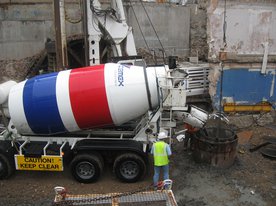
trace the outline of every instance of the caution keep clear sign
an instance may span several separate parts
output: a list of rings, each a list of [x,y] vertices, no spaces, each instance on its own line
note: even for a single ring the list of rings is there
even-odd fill
[[[15,159],[16,167],[17,170],[29,170],[48,171],[63,171],[63,164],[62,157],[60,156],[51,156],[31,157],[26,157],[23,155],[15,155]]]

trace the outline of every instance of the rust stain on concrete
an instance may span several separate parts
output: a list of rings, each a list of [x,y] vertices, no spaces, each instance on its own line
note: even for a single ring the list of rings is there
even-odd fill
[[[271,22],[272,16],[272,12],[270,11],[266,11],[268,12],[263,12],[259,15],[260,17],[259,16],[260,20],[260,24],[266,24]]]
[[[218,2],[218,0],[211,0],[210,5],[210,6],[209,10],[210,8],[209,12],[212,13],[214,12],[214,9],[215,11],[218,5],[219,0]]]
[[[209,82],[209,93],[211,97],[215,96],[216,95],[217,83],[219,81],[221,72],[220,71],[220,67],[218,65],[214,65],[210,71],[209,72],[208,78]]]

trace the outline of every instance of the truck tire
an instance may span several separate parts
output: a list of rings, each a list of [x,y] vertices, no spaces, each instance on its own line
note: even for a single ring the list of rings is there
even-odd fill
[[[126,154],[122,154],[117,157],[114,162],[113,170],[118,179],[122,180],[120,181],[131,183],[136,182],[145,175],[146,169],[146,165],[144,160],[139,155],[132,153],[124,153]]]
[[[14,172],[15,171],[14,164],[14,163],[9,160],[6,156],[0,153],[0,179],[6,179],[10,177]]]
[[[94,182],[98,180],[102,172],[103,168],[103,164],[102,159],[99,155],[95,154],[79,154],[72,160],[71,165],[71,172],[73,176],[78,182],[85,183],[90,183]]]

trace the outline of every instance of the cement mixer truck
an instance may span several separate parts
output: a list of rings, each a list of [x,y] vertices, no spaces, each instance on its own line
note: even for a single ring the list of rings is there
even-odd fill
[[[165,130],[170,138],[175,134],[174,129],[177,125],[177,121],[185,122],[196,127],[202,127],[209,116],[206,112],[196,107],[186,105],[186,90],[183,84],[188,75],[183,68],[170,69],[166,66],[143,67],[124,64],[109,63],[36,76],[19,83],[9,81],[0,85],[0,98],[2,126],[0,137],[0,179],[8,178],[17,170],[52,171],[64,171],[64,165],[68,163],[73,177],[78,181],[84,183],[89,183],[97,181],[103,172],[106,165],[112,165],[113,171],[118,179],[125,182],[136,182],[144,176],[148,167],[148,152],[158,133]]]

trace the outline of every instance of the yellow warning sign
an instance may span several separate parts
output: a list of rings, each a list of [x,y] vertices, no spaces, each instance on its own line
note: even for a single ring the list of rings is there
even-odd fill
[[[16,169],[19,170],[30,170],[49,171],[63,171],[63,164],[62,157],[60,156],[42,156],[38,158],[39,157],[26,157],[23,155],[15,155]]]

